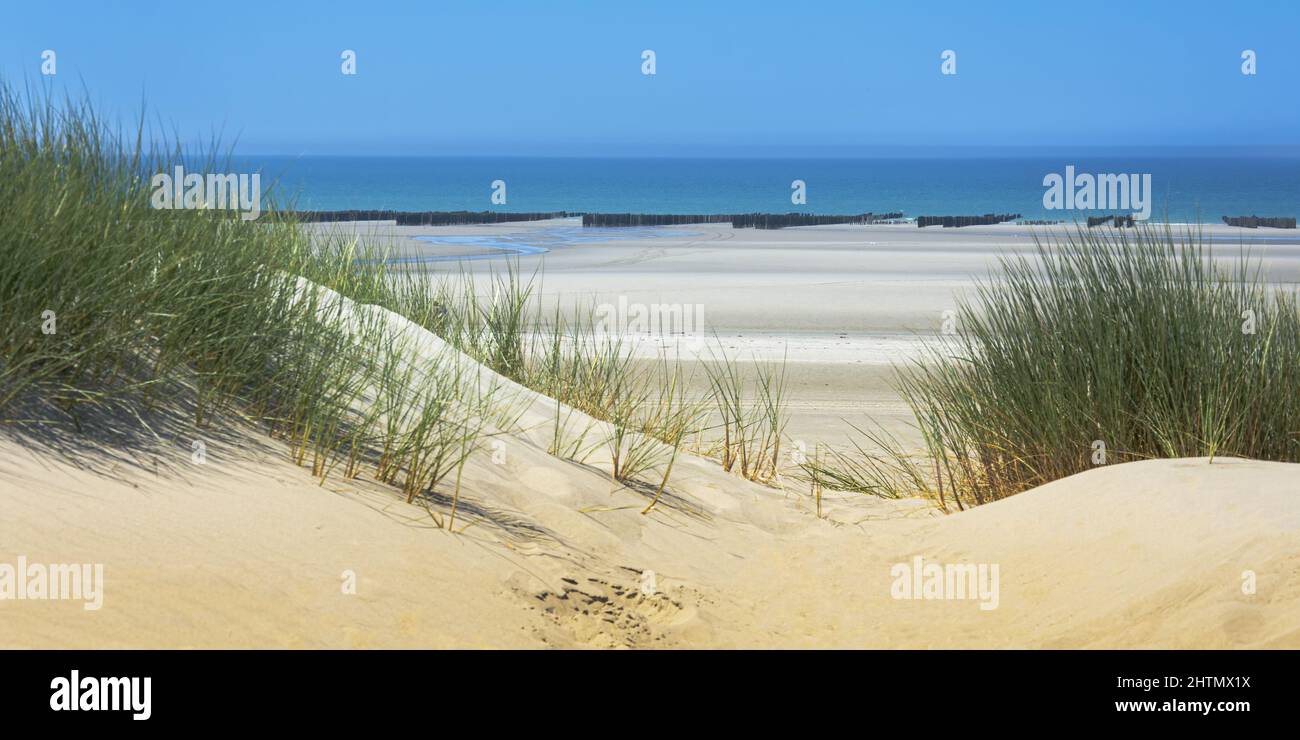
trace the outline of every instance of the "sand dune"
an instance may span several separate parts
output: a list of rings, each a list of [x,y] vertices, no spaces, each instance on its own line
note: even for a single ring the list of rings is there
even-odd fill
[[[975,510],[943,516],[925,501],[886,502],[863,496],[834,496],[820,520],[803,490],[766,488],[723,473],[714,462],[689,457],[679,463],[667,501],[645,516],[646,493],[612,485],[599,453],[582,465],[548,456],[540,425],[552,416],[554,401],[521,390],[526,407],[518,428],[503,436],[504,461],[477,454],[465,472],[462,520],[468,527],[455,534],[434,527],[428,510],[377,484],[318,482],[287,460],[281,445],[239,425],[203,431],[210,457],[202,466],[190,461],[190,436],[183,432],[129,454],[91,447],[56,454],[25,437],[0,440],[0,560],[104,563],[104,608],[90,612],[74,601],[0,601],[0,647],[535,647],[636,646],[743,647],[1300,647],[1300,466],[1229,459],[1152,461],[1099,468]],[[996,608],[980,609],[980,599],[898,599],[895,569],[919,556],[923,563],[997,565]],[[1254,594],[1242,590],[1246,571],[1253,572]],[[420,336],[432,352],[441,341],[426,332]]]
[[[433,528],[426,511],[376,487],[320,485],[251,438],[244,458],[213,460],[201,475],[122,469],[108,477],[5,444],[0,490],[6,514],[0,526],[5,553],[43,562],[103,562],[106,567],[104,607],[91,613],[74,602],[0,602],[4,647],[530,647],[534,646],[915,647],[1300,647],[1300,472],[1296,466],[1234,460],[1168,460],[1101,468],[970,512],[941,517],[916,503],[886,504],[862,498],[836,500],[826,521],[814,518],[806,501],[714,476],[698,475],[682,487],[702,494],[698,513],[667,509],[641,517],[639,496],[613,492],[599,473],[550,461],[525,446],[503,470],[476,465],[466,516],[475,524],[459,535]],[[975,600],[898,600],[891,597],[892,567],[918,556],[927,562],[998,564],[1001,576],[997,609],[981,610]],[[1242,593],[1244,571],[1256,573],[1257,593]],[[356,573],[356,594],[341,592],[345,571]],[[642,594],[645,570],[654,570],[656,594]]]

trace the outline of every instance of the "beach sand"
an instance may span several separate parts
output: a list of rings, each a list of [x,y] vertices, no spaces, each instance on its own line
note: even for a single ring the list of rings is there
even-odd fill
[[[652,359],[663,349],[673,356],[709,358],[714,334],[735,359],[787,359],[791,406],[790,435],[811,447],[815,442],[844,447],[852,424],[879,424],[896,436],[917,443],[909,412],[891,388],[892,366],[917,356],[922,345],[939,337],[947,313],[971,296],[977,281],[996,278],[1000,257],[1034,257],[1037,239],[1060,239],[1075,233],[1075,225],[1031,226],[1008,224],[950,229],[899,224],[801,227],[777,230],[733,229],[728,225],[710,224],[632,230],[633,238],[616,229],[582,230],[579,218],[537,222],[450,227],[395,226],[390,222],[315,225],[319,231],[354,235],[409,255],[440,258],[494,254],[493,236],[508,244],[561,243],[542,255],[516,258],[523,275],[537,275],[537,292],[548,315],[557,303],[569,312],[597,304],[677,304],[703,308],[704,324],[691,342],[671,337],[642,342],[639,355]],[[1244,251],[1259,259],[1270,282],[1293,287],[1300,283],[1300,235],[1295,230],[1250,229],[1207,224],[1200,229],[1213,253],[1226,263]],[[438,276],[466,271],[485,284],[509,263],[508,259],[467,262],[435,261],[416,266]],[[609,241],[577,241],[584,234],[608,235]],[[460,242],[467,236],[483,242],[474,248]],[[704,390],[703,373],[695,373],[697,390]],[[439,238],[450,238],[455,244],[438,244]],[[1176,234],[1190,227],[1173,224]]]
[[[0,537],[6,557],[22,555],[32,562],[104,564],[103,608],[93,611],[65,600],[0,602],[1,647],[1300,647],[1300,466],[1229,459],[1154,460],[1099,468],[974,510],[945,516],[924,500],[885,501],[861,495],[829,495],[820,519],[805,488],[760,486],[725,473],[712,461],[684,455],[661,506],[643,516],[648,493],[610,484],[607,460],[600,451],[583,465],[546,454],[546,424],[556,409],[552,400],[517,389],[524,405],[519,425],[502,437],[504,458],[476,455],[467,466],[456,533],[436,528],[428,509],[376,484],[330,480],[323,485],[288,460],[282,445],[238,424],[186,433],[186,418],[170,419],[173,435],[125,452],[95,445],[50,449],[50,436],[0,439]],[[920,558],[926,563],[997,566],[995,598],[899,599],[896,569]],[[191,460],[191,439],[204,437],[209,455],[201,466]],[[438,338],[408,326],[430,348]],[[441,494],[429,505],[446,515]]]
[[[862,496],[832,496],[821,520],[804,492],[771,490],[723,474],[709,462],[683,466],[673,485],[676,500],[643,517],[644,495],[611,487],[603,470],[554,460],[523,437],[510,439],[506,464],[470,463],[458,535],[433,527],[427,510],[375,485],[317,482],[260,435],[228,435],[200,470],[180,444],[151,451],[140,468],[125,462],[97,472],[7,441],[0,452],[0,542],[30,562],[104,563],[103,606],[91,612],[75,601],[0,601],[0,648],[431,647],[1300,647],[1300,466],[1226,459],[1153,461],[1100,468],[971,511],[944,516],[923,501],[886,502]],[[894,599],[894,569],[920,556],[927,563],[996,565],[1000,571],[995,609],[981,609],[979,600]],[[1256,591],[1243,593],[1246,573],[1255,573]]]

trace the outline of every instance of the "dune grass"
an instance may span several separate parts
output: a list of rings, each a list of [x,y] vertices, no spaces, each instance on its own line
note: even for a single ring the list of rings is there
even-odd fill
[[[152,410],[192,407],[194,434],[225,414],[254,421],[287,445],[289,457],[323,482],[332,475],[353,479],[365,472],[414,499],[453,478],[457,502],[463,465],[482,439],[509,427],[520,408],[503,388],[485,386],[452,352],[412,346],[404,331],[374,311],[389,310],[428,330],[490,369],[613,426],[608,440],[614,480],[665,486],[685,437],[699,431],[699,404],[686,397],[679,367],[651,371],[637,367],[623,339],[598,332],[590,315],[542,317],[531,313],[535,280],[511,265],[479,291],[467,274],[443,279],[391,266],[387,251],[345,236],[302,228],[267,189],[260,219],[250,222],[222,210],[156,210],[150,207],[150,176],[181,164],[190,172],[229,172],[216,151],[187,153],[172,145],[147,143],[142,129],[125,136],[108,126],[84,103],[21,95],[7,86],[0,91],[0,417],[9,424],[67,425],[80,432],[88,410],[127,418],[148,435]],[[600,444],[590,427],[572,433],[557,408],[552,454],[583,459]]]
[[[155,210],[150,207],[149,175],[182,163],[190,171],[225,171],[212,154],[188,155],[171,146],[146,144],[141,130],[128,139],[104,124],[87,105],[74,101],[62,103],[0,87],[0,419],[9,424],[66,425],[83,432],[81,420],[90,411],[131,419],[147,435],[152,411],[192,401],[194,435],[223,413],[252,420],[288,444],[290,457],[322,480],[337,470],[352,478],[372,463],[376,479],[399,486],[410,498],[430,491],[461,466],[493,424],[508,419],[510,400],[450,357],[403,344],[407,333],[378,309],[348,303],[347,296],[386,307],[421,324],[433,324],[440,312],[438,296],[416,280],[391,280],[381,255],[365,253],[353,240],[314,241],[271,201],[255,223],[221,210]]]
[[[608,454],[611,480],[616,483],[657,485],[657,494],[647,510],[652,510],[668,483],[674,463],[689,437],[707,431],[705,398],[693,398],[688,394],[689,379],[680,363],[663,358],[657,363],[639,362],[629,338],[599,325],[594,304],[565,314],[558,306],[548,315],[534,299],[539,273],[525,276],[514,262],[506,270],[483,276],[490,289],[483,291],[473,275],[465,272],[421,278],[433,281],[441,308],[430,327],[462,351],[505,376],[558,402],[550,423],[549,454],[584,462],[602,445]],[[582,416],[608,423],[602,435]],[[762,376],[773,391],[781,387],[767,372]]]
[[[836,455],[816,466],[817,479],[825,486],[892,496],[921,492],[958,508],[993,501],[1096,466],[1140,459],[1197,456],[1229,456],[1300,462],[1300,315],[1294,290],[1268,288],[1257,260],[1234,248],[1228,268],[1215,259],[1198,233],[1142,226],[1136,230],[1082,230],[1056,243],[1039,243],[1035,258],[1004,258],[1001,276],[980,285],[973,301],[960,307],[958,333],[935,343],[925,357],[897,373],[897,388],[915,415],[925,446],[925,455],[911,455],[895,441],[870,433],[855,455]],[[886,451],[868,454],[862,447]]]
[[[720,342],[715,342],[716,348],[711,348],[711,362],[706,365],[711,397],[721,430],[718,455],[724,470],[737,472],[745,478],[758,482],[774,481],[780,472],[782,444],[788,419],[786,385],[786,364],[784,358],[781,363],[753,361],[754,374],[752,389],[739,363],[727,355]]]

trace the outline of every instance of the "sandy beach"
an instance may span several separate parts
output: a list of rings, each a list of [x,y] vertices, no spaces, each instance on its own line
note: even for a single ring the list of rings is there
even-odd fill
[[[6,445],[0,489],[8,513],[0,527],[6,544],[31,556],[107,563],[102,610],[59,601],[4,604],[2,647],[189,648],[242,647],[1185,647],[1300,647],[1296,467],[1234,460],[1137,463],[1097,471],[961,515],[938,518],[921,505],[880,505],[863,497],[832,503],[830,520],[816,520],[805,500],[692,470],[702,512],[641,516],[595,472],[559,469],[523,447],[506,470],[473,470],[478,524],[459,536],[434,528],[423,510],[377,490],[321,486],[278,454],[238,462],[229,458],[201,477],[122,470],[111,480],[34,458]],[[916,558],[1000,565],[1000,598],[996,609],[981,611],[977,601],[898,600],[891,597],[891,568]],[[1258,593],[1242,594],[1243,571],[1258,573]],[[356,594],[341,592],[345,571],[357,574]],[[655,594],[641,593],[647,570],[655,571]]]
[[[1,647],[1300,647],[1300,467],[1225,458],[1157,460],[1102,467],[969,511],[944,515],[928,500],[827,493],[820,518],[805,485],[784,481],[766,487],[723,472],[715,462],[686,454],[678,461],[670,496],[646,515],[647,492],[611,484],[603,448],[581,463],[548,455],[546,431],[557,402],[513,385],[524,401],[519,422],[501,437],[501,456],[475,455],[465,469],[463,509],[454,533],[435,526],[429,509],[366,479],[320,481],[287,460],[285,445],[233,420],[207,432],[208,460],[195,466],[184,435],[129,449],[89,448],[70,456],[42,438],[13,434],[0,441],[0,543],[32,560],[104,563],[104,608],[92,612],[70,601],[0,602]],[[934,332],[942,311],[993,265],[998,243],[1030,250],[1029,230],[1015,226],[945,232],[890,226],[734,233],[728,228],[683,228],[690,233],[553,250],[546,255],[543,300],[637,300],[702,303],[722,341],[756,354],[788,351],[792,377],[792,437],[824,440],[843,431],[842,418],[882,419],[903,429],[908,415],[884,381],[893,351],[910,333]],[[998,566],[995,590],[947,600],[900,592],[898,568],[923,570],[927,562]],[[1264,247],[1270,277],[1281,284],[1296,281],[1300,249],[1290,244]],[[485,228],[418,231],[362,224],[356,228],[396,236],[484,232]],[[442,340],[394,315],[428,349]],[[513,386],[477,364],[473,373]],[[574,424],[604,425],[573,411]],[[503,231],[549,228],[531,223]]]
[[[284,447],[239,427],[211,434],[209,462],[195,467],[181,439],[129,455],[85,454],[70,460],[22,439],[0,442],[0,542],[32,561],[105,563],[102,609],[87,612],[77,601],[2,602],[0,647],[191,648],[240,647],[1165,647],[1299,647],[1300,643],[1300,519],[1296,465],[1224,459],[1165,460],[1101,468],[969,512],[944,516],[926,501],[883,501],[860,495],[828,495],[822,519],[805,492],[764,487],[724,473],[711,461],[683,458],[672,501],[643,516],[644,494],[610,484],[598,458],[583,466],[547,456],[542,432],[550,401],[538,398],[530,406],[521,431],[506,438],[506,459],[500,466],[478,457],[466,469],[465,529],[454,534],[434,526],[427,510],[376,484],[320,482],[287,460]],[[997,600],[895,598],[895,567],[924,561],[998,565]],[[1257,592],[1243,593],[1245,573],[1257,576]]]
[[[515,259],[524,275],[537,274],[537,293],[543,310],[575,311],[596,304],[638,303],[700,306],[705,319],[698,338],[650,337],[636,344],[640,357],[709,358],[714,334],[736,357],[788,361],[791,402],[790,434],[810,446],[816,442],[839,445],[849,430],[845,423],[878,423],[902,438],[913,438],[909,414],[890,386],[894,366],[918,357],[921,346],[941,334],[946,313],[971,296],[977,282],[996,279],[1000,257],[1034,256],[1037,239],[1049,242],[1076,234],[1075,225],[1037,226],[1010,224],[949,229],[901,224],[802,227],[777,230],[733,229],[728,225],[708,224],[633,230],[583,229],[578,218],[517,224],[458,227],[421,227],[374,223],[314,225],[321,232],[351,234],[424,262],[410,266],[436,276],[469,272],[485,284]],[[1258,259],[1270,283],[1291,287],[1300,284],[1300,238],[1294,230],[1240,228],[1211,224],[1198,229],[1224,266],[1244,252]],[[543,254],[459,262],[456,257],[502,254],[499,245],[544,244],[553,245]],[[1172,225],[1175,234],[1197,227]]]

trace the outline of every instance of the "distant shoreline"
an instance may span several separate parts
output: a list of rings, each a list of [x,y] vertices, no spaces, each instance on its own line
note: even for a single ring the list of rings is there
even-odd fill
[[[429,212],[689,215],[770,214],[858,215],[867,212],[943,217],[1019,214],[1026,220],[1068,220],[1143,210],[1098,200],[1090,210],[1045,204],[1045,178],[1073,166],[1078,174],[1121,173],[1150,175],[1149,217],[1178,222],[1217,221],[1223,216],[1300,217],[1292,193],[1300,191],[1300,173],[1292,159],[1182,158],[1079,155],[1001,159],[778,160],[647,159],[462,157],[457,158],[425,157],[237,157],[231,163],[238,172],[260,172],[265,185],[287,209],[320,212],[370,210],[403,213]]]
[[[530,212],[492,211],[411,211],[358,209],[329,211],[287,211],[301,221],[311,223],[391,222],[403,226],[435,226],[484,225],[581,218],[584,226],[606,228],[716,224],[730,223],[735,228],[775,229],[805,226],[901,224],[933,228],[967,228],[973,226],[1009,225],[1028,226],[1068,226],[1074,224],[1089,228],[1109,225],[1104,222],[1089,226],[1087,215],[1074,219],[1045,220],[1024,218],[1019,214],[906,215],[900,212],[847,214],[765,213],[674,214],[670,213],[597,213],[574,211]],[[1163,221],[1153,218],[1137,224],[1168,226],[1226,226],[1248,230],[1294,230],[1297,219],[1284,217],[1230,216],[1225,215],[1213,220],[1197,222]],[[1257,225],[1245,225],[1251,219],[1264,222]]]

